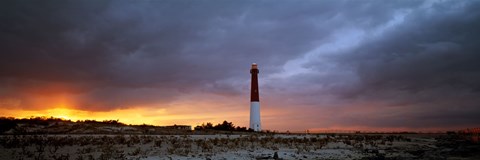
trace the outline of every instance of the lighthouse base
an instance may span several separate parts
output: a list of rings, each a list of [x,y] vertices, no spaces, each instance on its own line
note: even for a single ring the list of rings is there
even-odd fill
[[[257,132],[261,131],[263,129],[261,129],[260,112],[260,103],[258,102],[251,102],[250,113],[250,128]]]

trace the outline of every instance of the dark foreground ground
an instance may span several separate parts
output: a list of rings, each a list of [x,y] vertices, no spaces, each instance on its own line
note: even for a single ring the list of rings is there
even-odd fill
[[[99,135],[0,135],[0,160],[35,160],[48,159],[61,160],[124,159],[441,159],[451,159],[460,160],[465,159],[480,160],[480,145],[471,141],[471,137],[462,135],[432,134],[311,134],[307,135],[277,134],[242,134],[178,135]]]

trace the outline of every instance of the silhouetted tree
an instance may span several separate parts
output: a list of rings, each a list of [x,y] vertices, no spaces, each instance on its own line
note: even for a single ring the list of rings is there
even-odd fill
[[[205,129],[213,129],[214,128],[212,123],[208,122],[205,127]]]
[[[232,122],[223,121],[223,123],[219,124],[217,124],[214,128],[214,129],[219,130],[230,131],[234,131],[235,128]]]
[[[241,127],[239,126],[235,127],[233,123],[225,120],[221,123],[214,126],[213,125],[212,123],[208,122],[205,124],[204,122],[201,126],[197,126],[193,128],[196,130],[202,130],[209,129],[214,130],[231,131],[251,131],[246,128],[247,127]],[[252,131],[254,130],[250,130]]]

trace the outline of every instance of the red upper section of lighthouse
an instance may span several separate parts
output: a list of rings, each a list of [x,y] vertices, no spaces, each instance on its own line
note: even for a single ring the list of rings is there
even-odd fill
[[[259,102],[259,97],[258,80],[258,75],[259,71],[256,63],[253,63],[250,72],[252,76],[251,83],[251,102]]]

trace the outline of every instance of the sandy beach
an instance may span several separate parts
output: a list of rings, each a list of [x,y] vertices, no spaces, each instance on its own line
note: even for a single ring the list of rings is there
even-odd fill
[[[235,134],[214,134],[210,135],[4,135],[0,137],[0,159],[24,160],[33,159],[51,159],[80,160],[103,159],[153,160],[158,159],[276,159],[411,159],[479,159],[479,145],[468,142],[455,135],[437,134],[413,134],[409,135],[381,134],[319,134],[303,135],[297,134],[293,135],[285,134],[251,134],[247,135]]]

